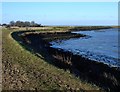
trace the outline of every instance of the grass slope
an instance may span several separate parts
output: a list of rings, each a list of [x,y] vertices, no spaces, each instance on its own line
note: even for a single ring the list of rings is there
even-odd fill
[[[21,46],[20,46],[18,42],[17,42],[11,37],[11,33],[17,30],[13,30],[3,29],[2,32],[2,53],[2,68],[3,72],[2,77],[2,86],[3,90],[70,90],[100,90],[100,88],[92,84],[90,84],[77,78],[71,74],[70,74],[68,70],[67,72],[61,69],[59,69],[54,66],[49,64],[42,59],[38,57],[26,50]]]

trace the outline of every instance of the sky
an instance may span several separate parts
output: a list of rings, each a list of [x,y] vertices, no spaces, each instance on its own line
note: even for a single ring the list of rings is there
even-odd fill
[[[118,23],[118,3],[116,2],[3,2],[2,5],[2,23],[8,23],[13,20],[14,21],[20,20],[23,21],[34,21],[43,25],[117,25]]]

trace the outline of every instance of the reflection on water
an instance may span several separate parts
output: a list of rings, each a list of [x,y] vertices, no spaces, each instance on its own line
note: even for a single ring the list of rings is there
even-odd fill
[[[75,39],[64,40],[60,41],[59,40],[57,41],[51,42],[52,46],[50,47],[65,49],[63,50],[68,50],[74,53],[74,54],[78,54],[83,56],[84,57],[94,60],[101,62],[103,62],[111,66],[115,66],[120,67],[120,58],[118,57],[118,53],[119,53],[118,50],[119,47],[120,49],[120,45],[118,43],[118,35],[120,32],[120,30],[118,33],[118,29],[113,28],[115,29],[105,29],[94,31],[96,30],[88,31],[90,30],[86,31],[78,31],[73,33],[84,34],[88,35],[88,37],[84,37]]]

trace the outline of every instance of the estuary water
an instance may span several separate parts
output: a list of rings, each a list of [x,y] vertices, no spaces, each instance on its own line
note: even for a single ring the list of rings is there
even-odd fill
[[[49,43],[53,44],[51,46],[51,47],[65,50],[65,51],[69,51],[75,53],[73,54],[81,55],[83,57],[88,58],[95,61],[100,62],[101,62],[110,66],[115,67],[120,67],[120,56],[119,58],[120,50],[119,52],[120,48],[120,45],[118,43],[118,36],[120,33],[117,28],[113,28],[115,29],[106,29],[96,30],[80,31],[72,32],[74,33],[87,35],[84,37],[76,38],[72,38],[68,40],[57,40]]]

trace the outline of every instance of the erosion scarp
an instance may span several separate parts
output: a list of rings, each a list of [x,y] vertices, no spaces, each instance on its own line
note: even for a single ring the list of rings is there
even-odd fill
[[[57,67],[67,70],[69,69],[71,73],[75,74],[75,75],[80,77],[81,79],[86,80],[91,83],[94,83],[99,86],[106,90],[115,91],[116,91],[120,90],[120,73],[119,69],[113,67],[109,67],[109,66],[102,63],[90,60],[79,55],[75,55],[72,53],[68,51],[65,51],[61,49],[57,49],[50,47],[50,46],[49,42],[54,40],[57,39],[65,39],[81,37],[86,36],[84,35],[73,34],[70,32],[64,32],[46,33],[31,33],[27,32],[27,33],[22,32],[24,33],[17,32],[19,33],[14,33],[12,34],[13,38],[14,38],[16,34],[22,38],[22,41],[18,41],[22,43],[26,48],[26,46],[29,47],[29,50],[33,51],[37,56],[42,55],[43,58],[44,56],[45,61],[49,62],[51,64],[55,65]]]

